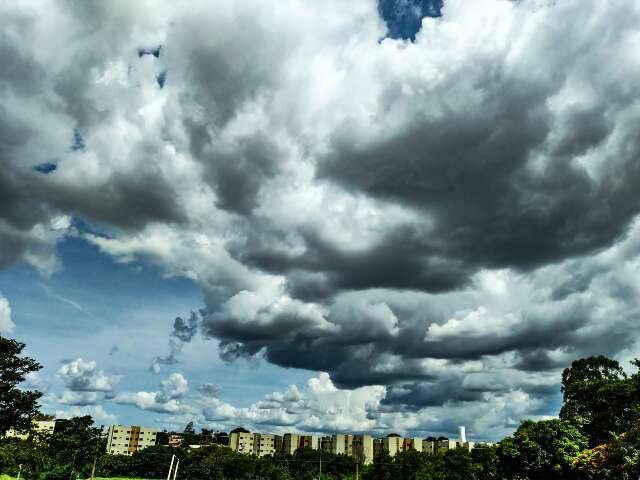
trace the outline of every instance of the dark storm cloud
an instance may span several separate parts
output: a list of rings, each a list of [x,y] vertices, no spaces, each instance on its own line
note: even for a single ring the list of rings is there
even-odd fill
[[[639,154],[637,134],[627,131],[628,147],[619,161],[623,165],[624,177],[614,177],[614,171],[602,183],[591,180],[582,166],[571,162],[571,157],[599,145],[614,131],[605,121],[591,119],[602,115],[604,108],[600,106],[589,113],[590,123],[572,118],[561,130],[556,152],[547,152],[543,144],[554,129],[554,116],[545,106],[548,99],[558,91],[562,78],[548,85],[526,84],[520,79],[498,77],[479,85],[478,100],[486,107],[480,112],[448,111],[446,116],[433,117],[427,112],[420,114],[398,132],[364,145],[353,142],[346,128],[334,140],[334,152],[321,167],[320,174],[348,188],[358,188],[371,195],[410,206],[435,218],[436,224],[429,237],[434,256],[462,261],[468,266],[529,268],[592,251],[609,245],[621,236],[640,208],[640,200],[632,191],[640,179],[640,171],[635,160]],[[547,165],[542,175],[531,168],[530,157],[537,152],[546,157]]]
[[[198,146],[203,143],[203,139],[195,140],[194,135],[205,135],[211,140],[209,134],[194,129],[191,136],[192,146],[192,152],[203,164],[207,174],[205,179],[210,182],[218,195],[217,207],[247,216],[257,204],[257,197],[264,182],[276,174],[277,149],[268,138],[259,133],[249,137],[238,139],[235,145],[230,148],[221,147],[217,148],[209,144],[203,145],[201,150]]]
[[[409,407],[440,406],[448,402],[468,402],[479,401],[483,399],[483,391],[465,389],[455,378],[444,382],[406,384],[390,388],[386,395],[382,401],[382,405],[403,405]]]
[[[0,268],[32,255],[32,248],[55,245],[52,223],[60,214],[113,228],[99,243],[102,250],[128,262],[135,257],[157,262],[169,275],[186,276],[201,285],[208,309],[201,317],[175,318],[167,351],[151,367],[176,363],[183,347],[199,332],[219,341],[223,360],[263,358],[279,366],[327,372],[338,387],[386,385],[385,414],[457,404],[476,407],[491,396],[519,402],[516,409],[486,415],[513,417],[549,404],[553,389],[546,377],[578,356],[599,353],[616,354],[633,346],[638,330],[638,287],[632,278],[638,253],[633,248],[640,203],[640,145],[636,62],[630,52],[640,15],[637,7],[612,5],[605,19],[594,0],[550,3],[450,0],[437,21],[422,17],[441,13],[438,1],[332,2],[319,6],[293,2],[284,10],[248,3],[169,5],[149,11],[143,4],[70,2],[51,17],[64,26],[53,39],[47,19],[8,4],[0,51],[0,89],[5,100],[0,108]],[[187,389],[186,379],[173,377],[161,393],[126,395],[117,401],[175,414]],[[85,361],[65,366],[69,392],[107,391],[112,378]],[[46,175],[32,169],[55,157],[57,169]],[[67,403],[90,402],[94,396],[67,394]],[[287,425],[290,419],[271,415],[258,421]]]
[[[302,254],[294,255],[282,247],[269,243],[264,245],[256,244],[246,245],[241,258],[251,264],[275,273],[287,272],[287,287],[294,296],[304,299],[326,298],[339,291],[375,288],[391,288],[435,292],[442,292],[461,287],[468,281],[471,270],[459,260],[440,256],[438,246],[432,242],[428,231],[420,225],[408,225],[385,234],[366,250],[355,252],[341,248],[325,238],[324,232],[308,230],[301,233],[306,249]]]
[[[139,229],[152,222],[173,222],[180,223],[185,220],[186,214],[176,200],[176,194],[170,182],[161,173],[151,168],[133,173],[127,172],[116,172],[98,185],[94,185],[89,188],[83,184],[65,185],[46,184],[47,201],[63,210],[104,223],[128,229]]]

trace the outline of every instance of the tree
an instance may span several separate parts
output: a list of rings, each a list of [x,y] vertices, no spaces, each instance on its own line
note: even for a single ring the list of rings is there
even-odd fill
[[[572,479],[577,478],[577,472],[573,465],[574,460],[580,452],[587,447],[587,440],[571,423],[563,420],[554,419],[536,422],[529,420],[525,421],[519,426],[514,435],[501,441],[498,453],[500,467],[502,472],[512,479],[533,480]]]
[[[105,439],[101,437],[101,429],[93,426],[93,420],[91,416],[83,416],[57,421],[55,431],[49,438],[48,443],[50,466],[46,479],[58,479],[75,478],[76,472],[87,476],[90,472],[94,458],[97,452],[103,452],[106,447]]]
[[[589,443],[592,447],[605,443],[611,439],[613,434],[618,434],[627,431],[637,422],[640,405],[640,391],[637,374],[631,377],[627,376],[617,361],[601,356],[575,360],[562,374],[562,390],[565,403],[560,412],[560,419],[571,421],[589,439]]]
[[[39,391],[20,390],[17,386],[24,381],[27,374],[42,369],[41,365],[31,358],[21,355],[26,344],[0,336],[0,435],[4,435],[8,429],[13,428],[20,430],[27,431],[31,429],[32,419],[38,412],[39,407],[38,400],[42,395]]]

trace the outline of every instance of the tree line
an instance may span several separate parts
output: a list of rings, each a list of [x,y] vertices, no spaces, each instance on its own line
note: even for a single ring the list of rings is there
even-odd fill
[[[500,441],[496,447],[478,448],[470,452],[462,448],[435,455],[415,451],[401,452],[392,457],[379,457],[370,465],[357,464],[351,457],[301,448],[292,455],[259,458],[240,454],[217,444],[195,449],[161,446],[149,447],[130,456],[105,454],[105,438],[89,416],[58,421],[53,434],[33,434],[28,439],[4,438],[0,440],[0,472],[15,476],[20,469],[23,479],[58,480],[95,477],[165,478],[173,455],[180,460],[178,479],[305,480],[317,479],[330,480],[469,480],[548,480],[561,479],[578,480],[637,479],[640,475],[640,361],[631,362],[636,372],[628,375],[617,361],[601,356],[575,360],[562,374],[561,385],[563,404],[558,418],[540,421],[524,420],[512,435]],[[40,393],[19,388],[27,374],[42,368],[36,361],[23,355],[24,344],[0,336],[0,436],[10,428],[27,430],[38,413]]]

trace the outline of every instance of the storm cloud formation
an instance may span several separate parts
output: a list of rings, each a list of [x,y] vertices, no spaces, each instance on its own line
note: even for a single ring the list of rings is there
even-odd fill
[[[51,18],[11,3],[0,7],[10,26],[2,34],[0,57],[13,66],[0,71],[0,89],[5,99],[0,118],[0,267],[22,260],[50,273],[56,268],[55,244],[66,235],[78,235],[120,261],[140,260],[158,265],[169,274],[191,278],[201,287],[207,307],[199,323],[202,334],[219,342],[220,355],[227,361],[258,357],[281,366],[327,372],[332,388],[384,387],[375,407],[360,415],[367,428],[381,428],[394,418],[418,411],[421,419],[405,428],[445,427],[443,416],[493,402],[482,426],[511,426],[515,415],[553,415],[559,369],[578,356],[599,353],[628,358],[637,352],[639,275],[640,149],[640,65],[635,49],[640,19],[640,6],[628,2],[467,0],[432,2],[412,42],[403,38],[379,16],[386,9],[404,19],[419,2],[291,2],[276,11],[262,2],[219,1],[215,8],[204,2],[150,8],[142,3],[50,5]],[[179,412],[178,399],[163,391],[119,399],[157,411]],[[197,322],[181,320],[174,333],[178,350],[193,336]],[[97,227],[91,233],[71,228],[73,215]],[[32,168],[56,158],[56,168],[44,175]],[[65,26],[53,40],[50,22]],[[141,45],[163,45],[161,50],[136,50]],[[83,148],[71,148],[81,133]],[[37,45],[51,45],[47,56]]]

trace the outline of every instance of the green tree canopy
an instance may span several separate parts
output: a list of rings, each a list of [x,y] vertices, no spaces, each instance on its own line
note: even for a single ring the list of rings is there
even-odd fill
[[[578,454],[587,447],[587,440],[570,422],[556,419],[535,422],[530,420],[523,422],[512,436],[501,441],[498,452],[501,470],[508,478],[515,479],[537,480],[570,479],[577,478],[577,473],[573,465],[573,461]]]
[[[560,418],[572,422],[589,440],[589,445],[594,446],[605,443],[611,439],[613,434],[618,434],[627,431],[638,421],[640,408],[640,394],[638,374],[628,377],[617,361],[601,356],[575,360],[562,374],[562,390],[565,403],[560,412]]]
[[[13,428],[26,431],[30,429],[33,417],[38,413],[38,400],[42,394],[36,391],[23,390],[17,387],[20,383],[24,381],[28,373],[38,371],[42,366],[33,359],[21,355],[26,344],[0,336],[0,435],[4,435],[8,429]]]

